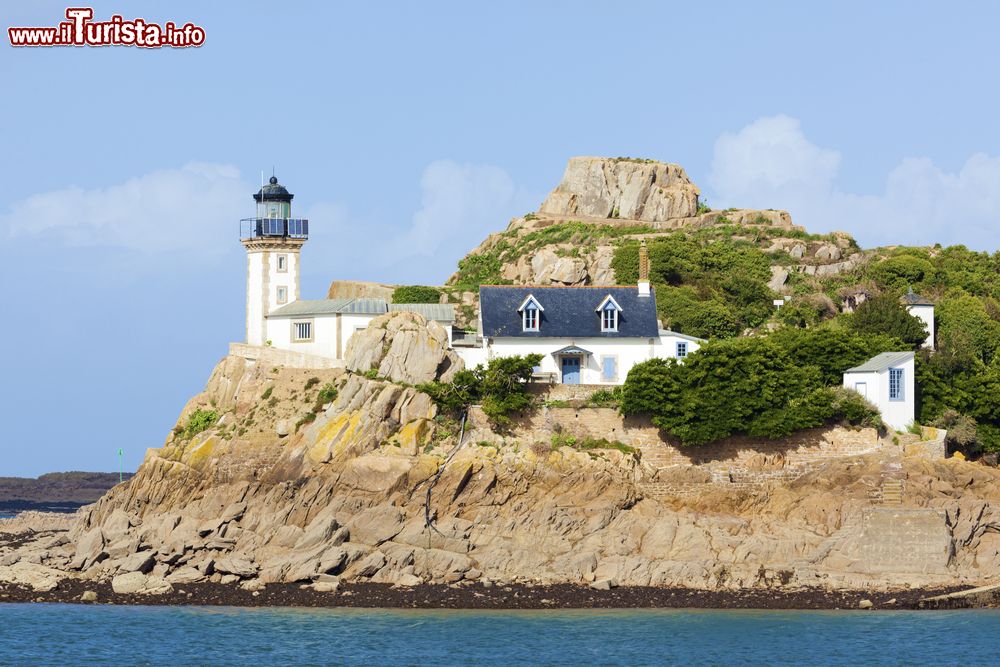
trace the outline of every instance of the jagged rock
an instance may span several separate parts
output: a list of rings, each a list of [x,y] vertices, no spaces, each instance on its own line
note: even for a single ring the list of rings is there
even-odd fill
[[[771,278],[767,284],[767,287],[774,292],[778,292],[786,283],[789,273],[785,268],[778,266],[771,266]]]
[[[96,592],[88,590],[82,593],[80,599],[81,602],[95,602],[98,600],[98,596]]]
[[[247,506],[245,502],[238,502],[230,505],[224,510],[221,517],[221,521],[224,522],[236,521],[242,517],[246,510]]]
[[[243,581],[239,584],[240,588],[247,591],[260,591],[266,589],[266,584],[258,579],[249,579]]]
[[[833,244],[825,244],[817,249],[814,255],[816,259],[821,260],[830,261],[839,260],[842,256],[841,248]]]
[[[275,428],[276,435],[283,438],[288,436],[291,432],[289,421],[284,419],[278,421]]]
[[[403,574],[395,579],[395,585],[406,587],[411,587],[419,585],[423,583],[422,579],[412,574]]]
[[[871,600],[867,599],[862,599],[859,603],[859,609],[873,609],[874,605]]]
[[[576,285],[585,283],[588,277],[586,264],[583,259],[572,257],[560,257],[552,250],[544,247],[531,258],[531,269],[533,273],[531,282],[535,284],[545,284],[554,283],[568,285]]]
[[[251,561],[244,559],[232,557],[225,557],[219,559],[214,562],[214,570],[219,573],[236,575],[243,578],[247,578],[256,574],[258,570],[257,566]]]
[[[327,299],[351,298],[379,298],[391,303],[394,290],[394,286],[372,282],[345,280],[333,280],[328,289]]]
[[[358,332],[349,339],[345,353],[345,362],[348,369],[362,374],[374,368],[378,375],[399,382],[418,384],[439,379],[446,381],[463,368],[463,363],[456,353],[449,349],[447,333],[437,322],[429,322],[420,314],[409,312],[391,312],[373,319],[365,330]]]
[[[118,567],[118,573],[139,572],[145,574],[150,572],[153,568],[156,562],[151,551],[145,551],[132,554],[124,559]]]
[[[124,510],[116,509],[109,518],[102,526],[102,530],[105,542],[109,543],[116,541],[126,535],[134,523],[132,519]]]
[[[618,218],[649,221],[664,221],[669,219],[694,216],[697,212],[699,191],[679,165],[652,161],[588,157],[575,157],[570,159],[561,182],[542,204],[540,213],[565,217],[577,216],[603,218]]]
[[[62,572],[58,570],[37,564],[28,563],[22,561],[9,566],[0,566],[0,582],[26,586],[37,592],[46,592],[58,588],[59,584],[67,576]]]
[[[180,585],[202,582],[206,580],[206,575],[196,568],[187,566],[179,569],[167,575],[166,580],[170,583]]]
[[[114,593],[122,595],[136,594],[141,595],[159,595],[173,592],[173,586],[165,579],[157,576],[149,575],[138,572],[133,572],[116,576],[112,580],[112,589]]]
[[[375,546],[392,539],[401,532],[405,522],[405,516],[398,508],[387,505],[382,505],[364,511],[358,514],[348,526],[352,541]]]
[[[790,256],[796,259],[800,259],[805,256],[807,249],[806,245],[801,243],[795,243],[788,251]]]
[[[312,521],[305,531],[301,538],[295,543],[294,548],[297,550],[308,550],[329,542],[339,525],[335,518],[327,516],[323,517],[321,516]],[[342,538],[338,545],[344,541]]]
[[[595,590],[599,590],[606,591],[610,590],[618,585],[616,581],[612,579],[601,579],[597,580],[590,584],[590,588]]]
[[[352,574],[356,577],[362,577],[369,578],[375,575],[387,562],[385,554],[380,551],[375,551],[354,566]]]
[[[102,550],[106,542],[104,533],[101,527],[95,527],[83,534],[77,542],[74,557],[74,564],[77,569],[86,569],[96,562],[100,561],[107,556]]]
[[[278,528],[278,529],[268,542],[269,545],[278,547],[293,548],[304,534],[304,530],[298,526],[292,525],[286,525]]]

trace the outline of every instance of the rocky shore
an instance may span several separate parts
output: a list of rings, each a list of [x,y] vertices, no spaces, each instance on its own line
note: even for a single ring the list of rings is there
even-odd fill
[[[923,600],[955,589],[914,589],[891,592],[833,591],[824,589],[707,591],[683,588],[641,587],[618,587],[603,591],[576,584],[538,585],[513,584],[501,586],[424,584],[408,587],[371,583],[342,583],[335,590],[316,590],[312,585],[272,584],[252,592],[233,585],[206,583],[188,584],[162,595],[120,594],[113,592],[111,583],[70,580],[51,591],[39,592],[25,586],[0,585],[0,603],[50,602],[55,603],[224,606],[259,607],[332,607],[454,609],[601,609],[634,608],[749,609],[801,610],[870,609],[902,610],[923,608]],[[956,600],[948,608],[970,606]]]
[[[651,449],[600,447],[583,450],[553,443],[554,425],[529,419],[502,432],[474,416],[463,427],[443,416],[419,384],[454,373],[456,365],[435,326],[410,313],[396,313],[374,323],[349,343],[346,369],[291,369],[229,356],[214,370],[205,391],[188,403],[164,447],[150,451],[136,475],[75,515],[23,514],[0,524],[0,599],[64,601],[159,604],[320,605],[468,608],[652,607],[824,608],[914,608],[925,597],[1000,581],[1000,471],[967,462],[906,456],[900,446],[816,461],[810,470],[782,476],[791,454],[750,452],[745,458],[770,481],[752,487],[717,483],[701,463],[656,463]],[[581,408],[558,434],[588,436],[589,408]],[[887,479],[905,484],[905,493],[890,507],[878,498]],[[211,415],[204,429],[192,431],[193,414]],[[595,422],[620,418],[610,411]],[[989,594],[977,604],[993,604]]]

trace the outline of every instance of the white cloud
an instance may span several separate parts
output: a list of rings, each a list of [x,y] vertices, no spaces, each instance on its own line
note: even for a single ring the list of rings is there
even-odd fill
[[[159,170],[104,188],[85,189],[74,186],[30,196],[13,204],[8,212],[0,216],[0,228],[13,237],[39,235],[49,236],[74,246],[113,246],[146,251],[184,250],[200,254],[215,255],[237,236],[237,219],[250,213],[247,194],[255,188],[241,180],[238,169],[230,165],[193,162],[178,169]]]
[[[87,189],[74,186],[33,195],[16,202],[0,216],[0,237],[50,239],[66,246],[102,246],[144,251],[150,255],[176,251],[211,259],[234,249],[238,230],[237,221],[252,214],[250,195],[258,186],[242,179],[238,169],[230,165],[192,162],[180,168],[159,170],[106,187]],[[316,265],[304,268],[307,273],[321,269],[332,278],[440,282],[454,271],[457,260],[483,240],[490,233],[502,229],[510,217],[530,208],[529,199],[502,168],[483,164],[461,164],[448,159],[428,163],[420,178],[421,206],[409,219],[371,219],[338,201],[315,201],[303,214],[313,222],[306,259]]]
[[[502,169],[493,165],[460,164],[450,160],[436,160],[426,167],[421,178],[422,206],[412,217],[412,223],[393,245],[390,254],[395,258],[416,257],[434,257],[444,250],[458,246],[469,250],[483,240],[488,233],[501,229],[512,212],[512,206],[522,198],[510,176]]]
[[[710,199],[714,207],[780,208],[789,210],[795,222],[817,232],[841,229],[852,233],[863,245],[961,243],[977,249],[997,250],[996,231],[1000,222],[1000,158],[979,154],[971,156],[957,173],[946,172],[926,158],[905,158],[887,175],[884,192],[877,195],[860,195],[842,191],[835,184],[841,160],[839,151],[818,147],[806,138],[797,119],[781,115],[758,119],[734,134],[727,133],[717,139],[709,181],[715,193]]]

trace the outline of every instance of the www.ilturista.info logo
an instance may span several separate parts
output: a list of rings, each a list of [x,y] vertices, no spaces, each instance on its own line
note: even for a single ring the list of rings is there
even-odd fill
[[[148,22],[141,18],[126,20],[120,15],[113,15],[109,21],[93,22],[93,9],[88,7],[72,7],[65,10],[67,20],[54,27],[8,27],[8,34],[11,45],[17,47],[40,46],[133,46],[148,48],[169,47],[173,48],[200,47],[205,41],[205,29],[189,22],[180,27],[173,22],[167,22],[163,25]]]

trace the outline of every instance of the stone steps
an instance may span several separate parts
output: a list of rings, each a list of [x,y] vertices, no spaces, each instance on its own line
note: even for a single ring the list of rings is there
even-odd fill
[[[903,500],[904,484],[902,479],[886,479],[882,485],[882,494],[881,501],[883,505],[901,505]]]

